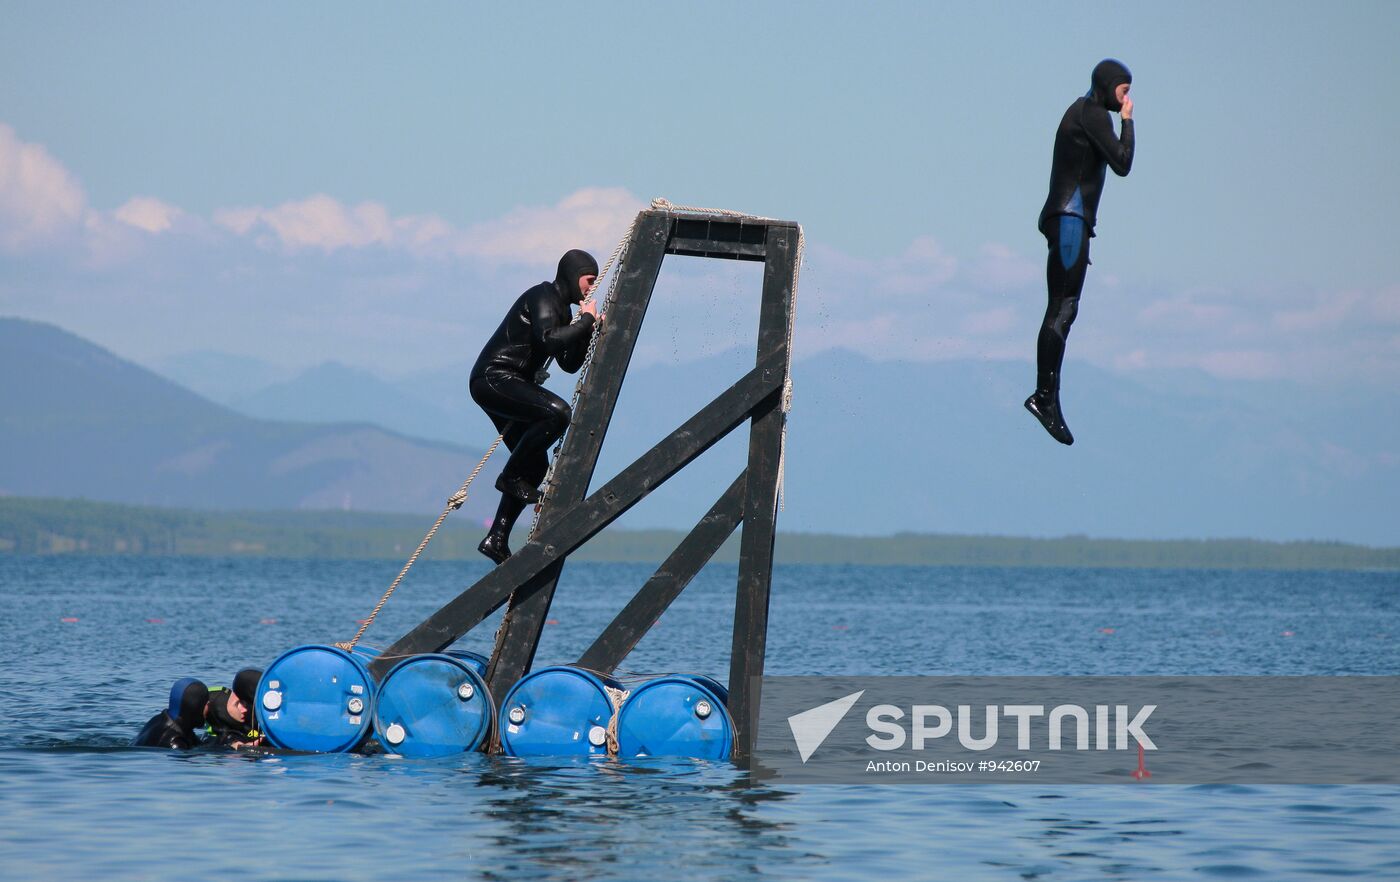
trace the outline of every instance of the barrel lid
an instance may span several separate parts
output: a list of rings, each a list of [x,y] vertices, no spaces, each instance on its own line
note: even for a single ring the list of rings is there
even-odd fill
[[[306,645],[286,651],[266,669],[258,686],[255,703],[262,729],[273,744],[286,749],[319,752],[342,752],[356,748],[367,736],[371,722],[373,682],[361,657],[332,646]]]
[[[374,721],[375,732],[388,749],[403,756],[422,757],[446,756],[478,749],[487,736],[494,717],[494,704],[484,681],[469,659],[459,658],[454,654],[417,655],[401,661],[386,674],[376,694]]]
[[[616,681],[572,666],[552,666],[533,672],[520,680],[502,702],[501,744],[506,753],[514,756],[601,755],[606,753],[606,730],[613,714],[613,705],[604,687],[620,688]]]

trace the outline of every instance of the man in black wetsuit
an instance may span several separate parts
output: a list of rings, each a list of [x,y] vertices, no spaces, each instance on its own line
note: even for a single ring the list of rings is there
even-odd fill
[[[209,690],[209,697],[204,717],[204,734],[209,741],[222,747],[238,748],[260,745],[262,736],[256,729],[254,710],[254,696],[262,672],[252,668],[239,671],[235,677],[231,688],[214,687]]]
[[[175,682],[171,690],[168,708],[153,716],[143,727],[131,743],[136,747],[156,747],[174,749],[191,749],[201,743],[196,730],[203,727],[205,710],[210,693],[203,683],[192,678],[183,678]]]
[[[1049,249],[1047,268],[1048,305],[1039,335],[1037,350],[1037,389],[1024,403],[1054,439],[1068,446],[1074,439],[1064,420],[1059,403],[1060,375],[1067,336],[1075,317],[1089,259],[1089,239],[1094,236],[1097,209],[1108,167],[1121,177],[1129,174],[1134,154],[1133,104],[1128,95],[1132,75],[1120,61],[1107,58],[1093,69],[1089,94],[1077,99],[1064,114],[1055,137],[1049,193],[1039,218],[1039,230],[1046,236]],[[1120,112],[1121,136],[1114,133],[1110,112]]]
[[[544,365],[551,356],[563,370],[573,374],[582,366],[598,316],[595,303],[581,304],[578,319],[571,322],[570,304],[579,304],[598,276],[598,265],[592,256],[582,250],[570,250],[560,259],[555,280],[530,287],[512,305],[499,327],[487,342],[470,374],[470,394],[495,424],[511,454],[495,486],[503,493],[494,521],[479,550],[498,564],[511,556],[507,537],[525,506],[540,500],[539,486],[548,472],[548,448],[564,434],[573,414],[565,400],[542,387]]]

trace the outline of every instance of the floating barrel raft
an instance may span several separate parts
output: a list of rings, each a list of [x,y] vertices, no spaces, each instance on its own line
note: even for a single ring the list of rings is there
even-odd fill
[[[726,708],[728,697],[727,690],[713,679],[696,675],[669,675],[648,681],[630,694],[619,711],[617,725],[617,752],[619,757],[689,757],[712,760],[729,760],[733,745],[734,725]]]
[[[609,689],[620,693],[622,688],[618,681],[578,668],[563,665],[542,668],[522,678],[509,693],[502,704],[500,741],[504,753],[514,756],[608,755],[607,729],[616,710]]]
[[[366,747],[372,732],[387,751],[405,757],[426,758],[456,755],[484,749],[497,725],[502,752],[514,756],[556,756],[683,757],[719,761],[731,758],[735,737],[726,688],[708,676],[671,674],[648,680],[629,694],[614,678],[574,666],[545,667],[521,679],[501,704],[500,719],[483,674],[488,663],[483,655],[465,650],[413,655],[399,661],[376,686],[367,663],[381,655],[375,648],[303,645],[283,653],[265,670],[254,699],[260,728],[275,747],[303,752],[342,753]]]
[[[485,661],[471,653],[414,655],[402,661],[388,672],[376,693],[373,720],[375,734],[387,751],[408,757],[442,757],[479,749],[489,735],[494,716],[494,706],[477,664]]]
[[[370,732],[374,682],[369,673],[363,651],[349,652],[333,646],[305,645],[289,650],[277,658],[265,671],[258,687],[255,704],[262,729],[275,746],[292,750],[331,753],[351,751],[363,744]]]

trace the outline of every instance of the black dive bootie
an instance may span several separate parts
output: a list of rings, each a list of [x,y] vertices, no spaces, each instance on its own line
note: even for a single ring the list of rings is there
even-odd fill
[[[508,534],[492,529],[478,546],[478,551],[492,560],[498,565],[502,563],[511,556],[512,552],[508,545]]]
[[[1066,445],[1072,445],[1075,441],[1064,420],[1059,403],[1058,388],[1058,377],[1052,373],[1039,376],[1038,390],[1025,400],[1024,406],[1041,424],[1054,440]]]
[[[504,494],[510,495],[527,504],[533,504],[540,501],[541,495],[537,486],[532,486],[523,478],[507,476],[504,472],[497,479],[495,485],[496,489]]]

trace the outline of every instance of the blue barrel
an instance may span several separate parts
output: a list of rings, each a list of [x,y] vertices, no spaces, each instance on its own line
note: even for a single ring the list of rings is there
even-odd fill
[[[484,680],[469,659],[462,659],[453,654],[426,654],[407,658],[389,671],[380,684],[375,699],[374,730],[381,743],[391,752],[409,757],[441,757],[478,749],[489,734],[494,715],[494,706]]]
[[[726,708],[727,690],[709,677],[686,675],[668,675],[650,681],[631,693],[619,714],[617,727],[618,753],[620,757],[689,757],[711,760],[726,760],[730,757],[734,736],[734,726]]]
[[[345,651],[332,646],[308,645],[292,649],[277,658],[264,672],[255,699],[262,730],[273,744],[286,749],[330,753],[350,751],[361,745],[368,736],[371,724],[373,684],[363,653]]]
[[[479,653],[468,650],[448,649],[443,653],[468,663],[479,676],[485,677],[489,663],[489,658]]]
[[[580,669],[566,666],[552,666],[533,672],[517,682],[502,704],[501,744],[505,753],[515,756],[607,755],[606,731],[613,713],[613,705],[604,687],[621,688],[617,682]]]

